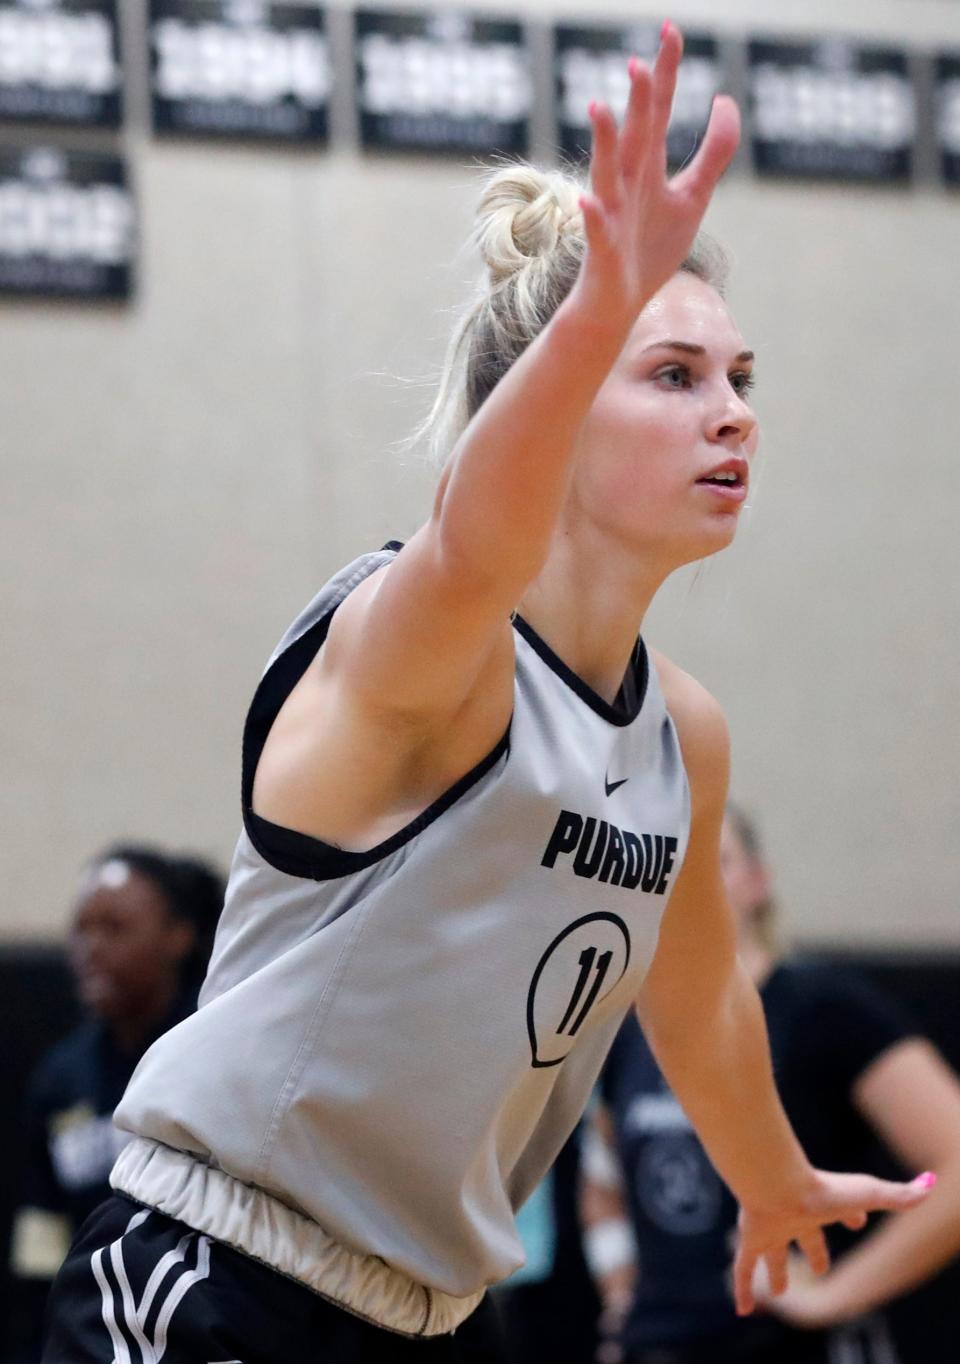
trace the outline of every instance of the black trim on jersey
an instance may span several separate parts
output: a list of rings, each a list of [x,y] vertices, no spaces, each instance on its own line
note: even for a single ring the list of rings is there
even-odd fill
[[[509,749],[510,725],[503,736],[486,756],[412,821],[386,840],[363,852],[345,850],[313,837],[273,823],[256,814],[249,805],[244,805],[244,824],[253,845],[264,859],[277,870],[299,877],[317,880],[333,880],[363,870],[390,855],[418,835],[454,804],[490,770]]]
[[[251,809],[255,772],[268,735],[281,708],[325,640],[337,605],[300,635],[270,664],[254,695],[245,723],[242,751],[242,812],[245,829],[255,849],[270,865],[281,872],[306,879],[332,880],[363,870],[396,851],[431,824],[478,782],[509,749],[510,724],[494,748],[459,780],[403,828],[366,852],[347,851],[324,841],[266,820]],[[389,542],[384,549],[401,549],[398,542]]]
[[[649,681],[649,663],[647,651],[642,639],[638,638],[635,652],[615,702],[611,704],[602,698],[565,663],[536,632],[523,617],[514,616],[514,627],[552,671],[584,701],[588,706],[609,723],[623,727],[633,723],[641,712]]]

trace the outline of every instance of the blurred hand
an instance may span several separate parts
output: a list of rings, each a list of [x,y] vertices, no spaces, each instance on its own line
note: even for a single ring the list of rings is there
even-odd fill
[[[737,1313],[744,1316],[754,1310],[757,1300],[753,1282],[761,1259],[765,1264],[768,1287],[767,1310],[773,1310],[773,1301],[787,1292],[789,1247],[796,1243],[809,1265],[813,1277],[825,1274],[830,1262],[823,1227],[837,1222],[857,1231],[865,1225],[869,1212],[904,1210],[924,1200],[934,1180],[926,1174],[909,1183],[891,1182],[864,1175],[838,1174],[813,1170],[805,1188],[778,1206],[765,1208],[741,1207],[734,1267],[734,1295]],[[809,1307],[811,1290],[800,1288],[797,1293],[806,1292]],[[794,1310],[803,1311],[802,1301]]]

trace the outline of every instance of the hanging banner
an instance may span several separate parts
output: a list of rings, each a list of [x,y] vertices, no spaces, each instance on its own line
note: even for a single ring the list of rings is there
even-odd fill
[[[916,103],[905,52],[861,46],[841,38],[807,42],[752,40],[749,44],[749,78],[753,162],[758,174],[825,177],[863,181],[903,181],[911,175],[916,127]]]
[[[0,120],[42,122],[118,128],[122,115],[122,77],[119,55],[117,0],[1,0],[0,5]]]
[[[936,103],[937,137],[944,179],[950,184],[960,184],[960,53],[944,54],[938,56],[936,64]]]
[[[0,148],[0,293],[97,299],[129,298],[135,245],[135,210],[123,160],[113,154],[83,153],[44,147],[26,149]]]
[[[331,74],[324,12],[318,7],[257,0],[149,0],[149,38],[151,53],[151,92],[154,128],[160,132],[315,143],[327,140]]]
[[[533,90],[521,23],[474,17],[457,11],[410,12],[359,10],[355,16],[358,112],[363,146],[373,148],[485,154],[522,154],[527,151]]]
[[[625,111],[630,87],[627,64],[631,55],[652,62],[659,47],[659,26],[652,22],[622,27],[557,25],[554,31],[557,133],[559,147],[566,156],[580,160],[588,154],[590,143],[589,103],[595,99],[608,104],[619,123]],[[679,71],[668,136],[668,160],[673,170],[685,163],[695,152],[707,124],[712,102],[722,83],[723,75],[716,41],[711,36],[695,33],[684,34],[684,55]]]

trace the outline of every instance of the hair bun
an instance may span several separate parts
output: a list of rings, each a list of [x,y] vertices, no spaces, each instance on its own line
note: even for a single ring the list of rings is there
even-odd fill
[[[519,163],[495,173],[487,183],[477,210],[476,242],[493,286],[501,283],[531,263],[550,254],[575,224],[580,226],[579,186],[564,174],[547,172]]]

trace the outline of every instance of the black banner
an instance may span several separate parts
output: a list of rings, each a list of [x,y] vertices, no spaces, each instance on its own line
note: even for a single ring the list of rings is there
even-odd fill
[[[557,123],[559,147],[565,155],[578,160],[588,154],[590,141],[588,106],[593,99],[606,103],[620,122],[625,110],[629,92],[628,60],[631,55],[651,61],[659,46],[659,25],[652,23],[621,27],[557,25],[554,32]],[[706,126],[714,96],[721,87],[722,75],[716,40],[706,34],[685,34],[683,60],[679,71],[668,137],[668,160],[674,169],[685,163],[695,152]]]
[[[960,184],[960,53],[943,53],[936,60],[936,111],[937,137],[944,179],[950,184]]]
[[[1,0],[0,5],[0,119],[117,128],[122,116],[122,73],[120,68],[116,0]]]
[[[0,150],[0,294],[123,299],[130,295],[135,241],[135,211],[123,160],[111,154],[69,152],[47,147]]]
[[[355,17],[358,106],[362,141],[365,147],[480,154],[524,154],[528,148],[532,86],[522,28],[519,22],[482,19],[458,12],[410,12],[359,10]]]
[[[242,138],[262,138],[314,143],[326,141],[331,73],[323,10],[317,7],[258,0],[150,0],[151,90],[154,126],[158,131]]]
[[[916,122],[915,95],[903,51],[867,48],[838,37],[821,41],[801,43],[759,40],[749,42],[749,74],[753,161],[760,174],[900,182],[911,175]]]

